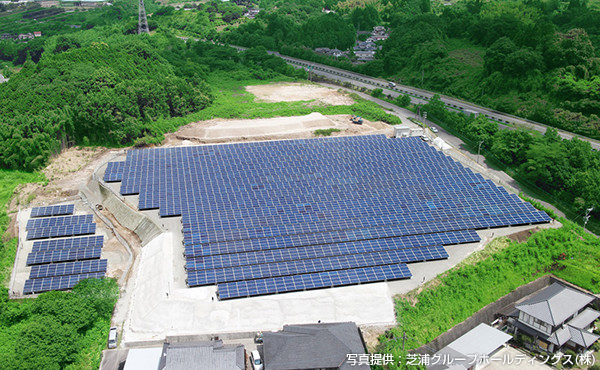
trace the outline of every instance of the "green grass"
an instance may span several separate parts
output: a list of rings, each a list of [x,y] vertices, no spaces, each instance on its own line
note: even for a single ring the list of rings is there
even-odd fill
[[[14,261],[17,243],[17,238],[10,238],[5,234],[9,219],[7,212],[7,204],[12,197],[18,185],[33,182],[40,182],[45,181],[44,175],[39,173],[30,173],[18,171],[14,171],[0,170],[0,235],[2,235],[2,240],[0,240],[0,281],[6,286],[8,282],[10,274]]]
[[[337,132],[341,132],[341,130],[339,129],[333,128],[330,128],[326,129],[319,129],[314,131],[313,134],[316,136],[331,136],[332,133]]]
[[[550,273],[596,293],[600,291],[596,278],[600,259],[600,243],[598,239],[583,232],[582,228],[562,218],[563,227],[559,229],[546,229],[533,234],[526,242],[518,243],[504,238],[496,239],[482,251],[476,253],[469,259],[430,282],[420,292],[414,291],[396,298],[396,307],[398,326],[390,331],[382,338],[378,353],[393,353],[397,359],[401,353],[401,341],[392,338],[402,338],[403,334],[407,333],[406,350],[417,348],[429,342],[452,327],[468,318],[481,308],[507,294],[518,287]],[[577,275],[569,268],[561,269],[564,264],[578,266]],[[587,261],[589,268],[582,268]]]

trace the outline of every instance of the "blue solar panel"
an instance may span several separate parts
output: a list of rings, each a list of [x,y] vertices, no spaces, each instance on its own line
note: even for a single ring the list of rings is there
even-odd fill
[[[54,217],[46,218],[41,218],[31,219],[27,221],[26,230],[37,228],[48,227],[53,227],[65,225],[78,224],[93,223],[93,215],[81,215],[77,216]]]
[[[57,237],[68,236],[83,235],[90,234],[94,234],[96,230],[96,224],[92,223],[82,224],[65,225],[53,227],[46,227],[31,229],[27,232],[27,240],[31,240]]]
[[[158,209],[162,217],[182,215],[183,241],[190,285],[209,284],[232,278],[259,279],[280,278],[279,274],[317,269],[317,259],[342,260],[353,259],[342,269],[367,268],[365,260],[356,256],[362,253],[388,253],[396,256],[388,261],[389,266],[410,261],[406,250],[418,247],[448,245],[479,240],[474,230],[551,221],[549,217],[483,177],[462,166],[417,138],[387,139],[383,134],[357,137],[344,137],[131,150],[122,165],[111,165],[110,173],[119,172],[122,195],[139,194],[139,210]],[[422,258],[430,260],[447,256],[439,250],[423,249]],[[334,271],[338,267],[332,263],[318,266],[322,273]]]
[[[60,263],[54,263],[42,265],[36,265],[32,266],[29,278],[33,279],[54,276],[71,275],[98,272],[107,272],[107,259],[96,259],[94,260],[90,260],[70,262]]]
[[[101,247],[89,247],[87,248],[82,248],[62,249],[37,252],[33,252],[28,255],[26,266],[41,264],[56,262],[66,262],[79,260],[96,259],[101,257]]]
[[[74,204],[69,204],[67,205],[61,205],[41,207],[36,207],[32,208],[30,218],[40,217],[65,215],[73,214],[74,210]]]
[[[106,182],[118,182],[122,180],[124,167],[125,167],[125,162],[108,162],[103,179]]]
[[[105,274],[104,272],[96,272],[87,274],[71,275],[59,276],[36,279],[28,279],[25,283],[23,294],[35,294],[53,290],[64,290],[72,288],[80,281],[89,278],[103,278]]]
[[[75,248],[98,247],[102,247],[103,245],[104,237],[100,235],[101,236],[94,236],[74,238],[64,238],[47,240],[37,241],[33,242],[32,252],[37,252],[50,250],[63,249]]]
[[[408,267],[404,264],[388,265],[344,270],[330,271],[312,274],[295,275],[265,279],[249,280],[228,283],[218,284],[218,295],[221,300],[271,294],[315,289],[376,282],[409,278],[411,274]]]
[[[188,277],[187,282],[188,286],[199,286],[220,283],[283,276],[338,270],[384,265],[389,264],[391,260],[397,263],[409,263],[449,258],[443,246],[421,248],[392,250],[380,252],[298,260],[294,260],[278,263],[270,263],[231,267],[229,268],[188,271]]]
[[[273,249],[268,249],[250,252],[215,255],[203,257],[187,258],[186,269],[190,271],[195,270],[211,269],[227,267],[287,261],[336,256],[342,256],[399,249],[407,249],[426,246],[457,243],[442,243],[448,240],[439,234],[431,234],[399,238],[372,239],[331,244]],[[475,236],[471,238],[465,237],[462,242],[478,241],[479,237],[471,231]]]

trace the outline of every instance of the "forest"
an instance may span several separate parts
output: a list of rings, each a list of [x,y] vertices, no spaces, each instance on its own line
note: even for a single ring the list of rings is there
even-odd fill
[[[268,49],[280,51],[284,54],[328,64],[461,98],[489,107],[591,137],[600,138],[600,11],[581,0],[562,1],[558,0],[498,1],[488,2],[461,0],[450,6],[424,0],[389,1],[343,3],[331,4],[324,0],[321,5],[335,9],[336,13],[304,12],[301,1],[286,2],[285,7],[269,8],[255,19],[221,34],[221,39],[232,44],[247,46],[262,45]],[[314,54],[313,47],[324,47],[345,49],[354,45],[357,29],[369,30],[378,23],[391,29],[389,39],[377,42],[380,48],[372,62],[352,64],[349,59],[328,57]],[[312,33],[327,30],[318,35]]]

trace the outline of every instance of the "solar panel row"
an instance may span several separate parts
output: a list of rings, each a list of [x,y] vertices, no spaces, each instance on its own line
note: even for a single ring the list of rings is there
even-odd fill
[[[400,279],[410,278],[411,274],[408,268],[405,264],[392,264],[394,265],[377,266],[345,270],[340,270],[309,274],[296,275],[263,279],[249,280],[227,283],[218,284],[218,297],[223,300],[228,299],[262,295],[332,287]]]
[[[61,205],[41,207],[36,207],[32,208],[30,218],[50,216],[68,215],[73,214],[74,210],[74,204],[69,204],[67,205]]]
[[[362,240],[398,237],[397,242],[404,245],[422,246],[433,245],[449,245],[480,241],[479,237],[474,230],[466,230],[418,235],[403,235],[394,228],[381,227],[372,229],[339,230],[327,233],[307,234],[289,235],[278,237],[259,239],[248,239],[239,241],[204,244],[185,247],[184,255],[189,258],[223,254],[247,252],[274,249],[309,246],[347,242]]]
[[[187,283],[191,286],[211,285],[218,283],[293,275],[320,272],[386,265],[393,261],[397,263],[408,263],[449,258],[446,250],[441,246],[431,247],[385,251],[372,253],[346,255],[331,257],[296,260],[280,263],[267,263],[218,269],[201,270],[189,271]]]
[[[92,273],[73,275],[58,276],[35,279],[28,279],[25,283],[23,294],[35,294],[53,290],[64,290],[72,288],[81,280],[89,278],[103,278],[105,274],[104,272],[96,272]]]
[[[74,238],[65,238],[55,239],[36,241],[33,243],[32,252],[36,252],[60,249],[78,248],[95,247],[102,247],[103,245],[104,238],[101,234],[100,236],[94,236]]]
[[[96,259],[101,257],[101,247],[88,247],[86,248],[81,248],[61,249],[37,252],[33,252],[28,255],[26,263],[27,266],[57,262],[66,262],[79,260]]]
[[[40,228],[32,229],[28,231],[26,239],[31,240],[57,237],[68,236],[83,235],[90,234],[94,234],[96,230],[96,224],[92,223],[85,224],[80,224],[66,225],[51,227],[44,227]]]
[[[93,215],[80,215],[76,216],[54,217],[47,218],[43,218],[31,219],[27,221],[26,230],[38,228],[50,227],[54,227],[66,225],[92,223],[93,221]]]
[[[46,277],[68,275],[72,275],[96,272],[107,272],[107,259],[93,259],[95,260],[90,260],[70,262],[39,265],[32,266],[30,274],[30,279],[34,279]]]
[[[117,182],[122,180],[124,166],[126,162],[109,162],[107,165],[103,179],[106,182]]]

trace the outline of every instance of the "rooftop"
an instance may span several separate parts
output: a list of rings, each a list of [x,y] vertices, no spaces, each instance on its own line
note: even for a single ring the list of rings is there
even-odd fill
[[[370,366],[351,366],[347,362],[347,354],[360,354],[365,353],[363,341],[355,324],[351,322],[343,323],[314,324],[304,325],[285,325],[282,331],[263,333],[264,343],[264,359],[266,370],[275,369],[281,370],[293,369],[336,368],[361,370],[368,369]]]
[[[515,308],[553,326],[559,325],[593,301],[594,297],[584,293],[557,283],[555,283],[544,289],[534,296],[515,306]]]

